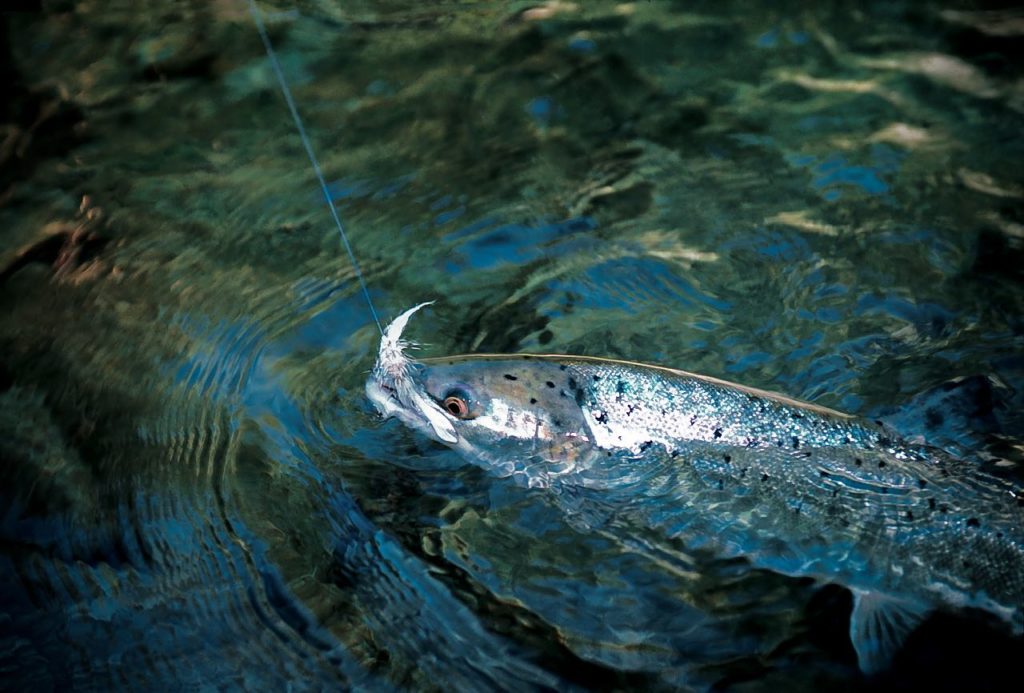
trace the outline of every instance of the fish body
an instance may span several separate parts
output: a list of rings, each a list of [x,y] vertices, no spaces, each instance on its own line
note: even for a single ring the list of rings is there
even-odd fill
[[[678,370],[627,362],[574,356],[538,355],[476,355],[425,360],[417,365],[403,356],[400,335],[410,310],[387,330],[377,364],[366,391],[378,409],[462,453],[468,460],[526,485],[588,489],[621,504],[624,512],[670,535],[730,556],[745,556],[756,567],[843,584],[855,594],[850,634],[862,668],[869,673],[882,668],[909,633],[933,608],[975,606],[997,615],[1019,633],[1024,629],[1024,494],[1005,481],[980,472],[975,466],[925,446],[908,444],[883,425],[777,395]]]

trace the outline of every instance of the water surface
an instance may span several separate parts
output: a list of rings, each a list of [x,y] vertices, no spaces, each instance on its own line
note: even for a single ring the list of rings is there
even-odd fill
[[[0,670],[10,688],[491,689],[558,688],[794,690],[929,682],[934,687],[980,687],[1013,665],[1023,646],[977,615],[940,615],[925,625],[881,682],[863,681],[847,638],[848,593],[764,572],[629,528],[608,533],[548,494],[493,477],[374,413],[361,392],[379,338],[317,186],[243,2],[133,3],[67,2],[0,15],[7,90],[0,160],[0,539]],[[743,3],[260,2],[376,307],[386,319],[425,299],[439,302],[410,328],[426,355],[472,352],[562,352],[630,359],[696,371],[875,418],[1022,482],[1024,175],[1022,47],[1024,18],[1018,11],[917,3],[778,3],[758,9]]]

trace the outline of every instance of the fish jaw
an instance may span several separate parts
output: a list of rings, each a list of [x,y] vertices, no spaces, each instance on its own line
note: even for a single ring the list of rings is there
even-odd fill
[[[416,378],[418,364],[405,353],[406,349],[415,346],[401,337],[411,315],[433,302],[424,302],[406,311],[389,324],[382,335],[378,357],[365,388],[367,396],[381,415],[386,418],[395,417],[411,428],[448,445],[456,445],[459,441],[459,436],[447,415],[425,392]]]

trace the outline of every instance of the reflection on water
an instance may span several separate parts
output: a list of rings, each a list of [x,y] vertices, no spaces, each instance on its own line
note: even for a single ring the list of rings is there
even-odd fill
[[[0,252],[0,670],[11,687],[440,688],[862,688],[847,634],[850,595],[700,553],[700,547],[615,525],[596,506],[493,479],[391,422],[379,423],[361,392],[379,338],[325,210],[243,3],[97,4],[80,1],[0,16],[8,99],[0,108],[0,220],[7,236]],[[377,306],[387,318],[422,300],[440,299],[412,335],[431,353],[518,351],[586,353],[683,367],[888,421],[1022,484],[1022,177],[1021,15],[1012,11],[922,7],[688,6],[670,3],[447,4],[360,2],[261,5]],[[936,616],[881,681],[980,686],[1005,669],[1022,643],[970,614]]]

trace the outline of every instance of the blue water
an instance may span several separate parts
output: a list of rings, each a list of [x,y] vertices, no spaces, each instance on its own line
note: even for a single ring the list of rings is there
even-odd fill
[[[1013,668],[1023,644],[977,614],[940,614],[927,623],[879,680],[864,680],[847,637],[850,596],[840,587],[787,578],[634,528],[608,529],[601,516],[566,513],[567,501],[489,475],[372,411],[361,390],[380,339],[243,3],[190,2],[149,5],[74,3],[0,15],[7,90],[0,168],[0,524],[0,687],[15,689],[623,689],[828,690],[885,687],[982,688]],[[426,299],[438,302],[409,328],[425,355],[477,352],[581,353],[675,366],[875,418],[1023,484],[1024,195],[1019,11],[911,3],[824,6],[672,3],[365,3],[260,4],[376,306],[385,320]]]

